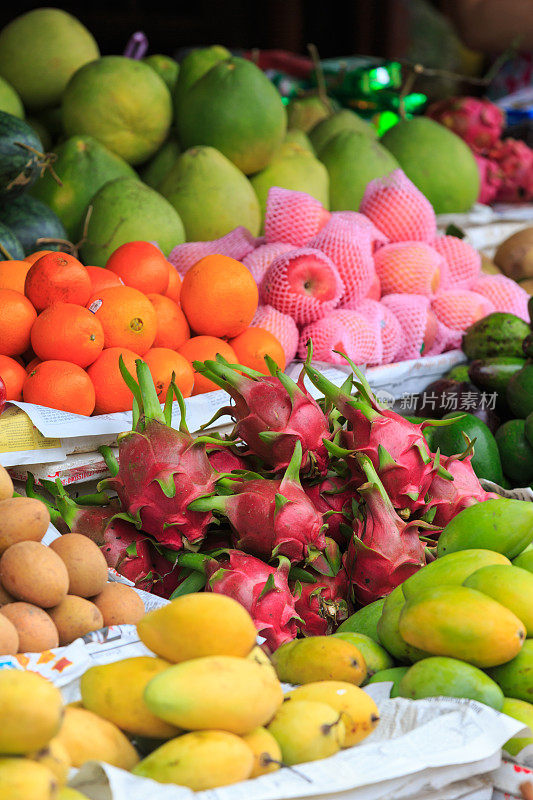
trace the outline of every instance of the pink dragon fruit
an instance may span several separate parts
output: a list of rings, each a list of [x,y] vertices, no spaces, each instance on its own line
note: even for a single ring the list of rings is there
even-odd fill
[[[466,454],[440,458],[442,466],[452,477],[452,481],[438,474],[435,474],[429,488],[427,498],[427,509],[436,509],[432,521],[434,525],[443,528],[461,511],[468,506],[494,498],[499,496],[485,491],[481,485],[472,467],[471,462],[472,454]]]
[[[340,478],[334,477],[328,477],[318,483],[303,486],[305,492],[315,507],[322,515],[323,523],[327,525],[327,536],[335,541],[339,546],[346,545],[347,537],[343,532],[341,526],[351,526],[352,516],[352,501],[356,492],[353,486]]]
[[[193,544],[202,540],[210,520],[210,514],[188,511],[190,501],[214,491],[216,475],[208,460],[205,447],[206,438],[193,439],[186,428],[183,399],[175,387],[182,414],[179,431],[170,427],[171,404],[167,403],[163,414],[148,367],[145,363],[139,360],[137,364],[138,385],[121,362],[122,373],[133,392],[138,408],[142,412],[133,430],[119,438],[119,471],[109,479],[102,481],[98,488],[116,490],[123,510],[137,526],[153,536],[159,542],[172,549],[182,549],[185,540]]]
[[[224,496],[210,496],[193,501],[188,508],[203,513],[217,511],[228,519],[234,531],[235,547],[268,558],[278,555],[286,556],[293,563],[301,562],[316,550],[322,550],[326,545],[326,539],[322,529],[322,516],[315,508],[303,490],[299,480],[299,472],[302,454],[301,442],[297,440],[293,455],[282,480],[271,480],[259,477],[248,480],[234,480],[226,479],[221,482],[232,494]]]
[[[490,151],[489,156],[498,165],[502,178],[496,197],[496,202],[527,202],[533,198],[533,150],[522,141],[509,138],[497,143]]]
[[[406,522],[397,514],[390,499],[369,458],[357,453],[357,459],[368,480],[358,491],[364,500],[361,509],[361,515],[354,520],[354,534],[345,558],[346,569],[357,601],[365,605],[387,595],[426,563],[425,548],[419,537],[420,529],[430,527],[427,523],[417,520]]]
[[[214,445],[208,447],[207,456],[213,469],[222,473],[229,473],[238,470],[245,470],[249,467],[243,457],[226,446],[218,446]]]
[[[281,372],[271,359],[267,361],[273,375],[267,376],[238,365],[236,370],[222,360],[216,361],[195,362],[193,367],[229,393],[235,402],[234,406],[221,408],[212,421],[228,413],[236,422],[234,433],[246,443],[250,452],[257,456],[275,471],[286,469],[294,452],[295,443],[300,441],[303,451],[302,468],[304,472],[314,471],[325,472],[328,455],[323,440],[330,437],[328,422],[319,406],[306,390],[303,380],[303,371],[297,383]]]
[[[295,609],[295,600],[289,588],[288,579],[290,564],[287,559],[280,558],[278,568],[270,566],[257,558],[237,550],[229,550],[227,556],[221,562],[213,561],[208,564],[208,590],[231,597],[241,604],[251,615],[259,634],[265,638],[267,647],[272,652],[283,644],[297,638],[297,624],[300,620]]]
[[[311,568],[292,568],[290,576],[290,585],[296,597],[296,610],[302,620],[298,625],[299,631],[305,635],[323,635],[331,633],[350,613],[349,601],[350,585],[346,571],[342,563],[342,557],[339,547],[332,539],[328,538],[326,548],[314,558],[310,559]]]
[[[481,98],[465,96],[448,98],[437,102],[431,105],[426,112],[428,116],[451,130],[459,136],[475,151],[483,152],[491,148],[501,136],[505,123],[505,115],[500,108],[488,100]]]
[[[435,469],[440,469],[431,455],[422,433],[422,426],[410,422],[393,411],[379,407],[366,380],[354,364],[348,358],[357,379],[354,385],[359,393],[359,397],[353,397],[326,379],[323,375],[306,363],[305,370],[312,382],[348,421],[348,430],[341,432],[342,449],[331,443],[327,443],[329,451],[345,457],[354,477],[361,478],[360,464],[355,452],[367,456],[377,471],[393,504],[396,508],[414,511],[424,506],[424,497],[432,481]]]
[[[481,155],[474,153],[474,157],[477,163],[480,176],[480,191],[477,199],[479,203],[489,205],[494,202],[501,188],[503,177],[499,166],[496,161]]]
[[[106,528],[101,549],[109,567],[113,568],[120,574],[132,581],[136,587],[147,591],[151,590],[156,578],[152,564],[153,553],[149,537],[143,532],[136,529],[133,524],[116,516]]]

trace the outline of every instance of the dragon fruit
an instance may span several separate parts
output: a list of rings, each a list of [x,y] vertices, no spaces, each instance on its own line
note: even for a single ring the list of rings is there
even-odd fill
[[[488,155],[498,166],[501,176],[501,182],[496,197],[496,202],[527,202],[533,198],[533,150],[523,141],[509,138],[495,144]]]
[[[318,483],[303,486],[305,492],[315,507],[322,515],[323,523],[327,524],[327,536],[332,539],[339,545],[346,545],[347,537],[342,530],[341,525],[351,526],[352,516],[352,501],[355,492],[353,486],[340,478],[334,477],[328,477]]]
[[[245,470],[249,467],[243,457],[226,446],[218,446],[214,445],[207,448],[207,456],[212,468],[218,472],[227,473],[239,470]]]
[[[208,564],[208,590],[231,597],[245,607],[252,617],[259,634],[265,638],[267,647],[272,652],[283,644],[297,638],[297,623],[301,622],[295,609],[295,601],[288,584],[288,577],[290,566],[288,559],[280,558],[277,567],[269,566],[257,558],[237,550],[229,550],[226,557],[220,562],[213,561]]]
[[[101,549],[109,567],[133,582],[136,587],[147,591],[151,590],[156,578],[153,568],[153,553],[149,537],[143,531],[138,531],[133,524],[119,517],[115,517],[106,528]]]
[[[233,494],[222,496],[210,496],[193,501],[188,508],[201,513],[217,511],[228,519],[234,531],[235,547],[268,558],[284,555],[293,563],[300,562],[316,550],[322,550],[326,545],[326,539],[322,529],[322,516],[315,508],[303,490],[299,480],[299,472],[302,454],[301,442],[297,440],[293,456],[282,479],[271,480],[257,476],[250,479],[223,479],[220,483]]]
[[[229,393],[235,402],[234,406],[221,408],[210,422],[228,413],[236,422],[233,435],[240,437],[247,444],[250,453],[258,457],[276,472],[286,469],[294,452],[295,443],[300,442],[303,451],[302,470],[324,472],[327,464],[327,453],[323,440],[330,437],[328,422],[319,406],[306,390],[303,380],[303,371],[297,383],[281,372],[272,360],[267,360],[272,373],[270,377],[238,365],[234,368],[222,359],[216,361],[194,362],[194,368]]]
[[[296,610],[301,619],[298,628],[305,635],[323,635],[331,633],[350,613],[348,601],[350,585],[346,571],[342,563],[342,557],[338,544],[328,537],[326,548],[310,560],[311,568],[302,569],[297,567],[292,569],[289,578],[291,588],[296,598]]]
[[[500,190],[502,183],[502,174],[499,166],[496,161],[481,155],[474,153],[474,157],[477,163],[480,176],[480,191],[478,197],[478,202],[484,204],[489,205],[494,202]]]
[[[141,413],[133,430],[119,438],[119,472],[100,483],[98,487],[116,491],[123,510],[139,528],[150,534],[159,542],[172,549],[179,550],[187,543],[196,544],[203,538],[210,519],[210,514],[188,511],[188,505],[194,499],[214,491],[216,474],[209,462],[206,452],[206,437],[193,439],[186,428],[184,400],[174,385],[181,411],[181,420],[179,431],[170,427],[171,403],[165,403],[165,413],[162,412],[148,367],[144,362],[137,360],[138,385],[121,362],[122,373],[133,393],[138,408]],[[220,444],[215,439],[208,443]]]
[[[357,379],[355,386],[359,392],[359,397],[353,397],[326,379],[323,375],[306,363],[305,370],[313,383],[347,420],[349,429],[341,432],[341,449],[335,444],[328,444],[328,449],[346,459],[354,477],[361,478],[360,461],[355,456],[356,451],[368,457],[377,471],[395,508],[414,510],[424,507],[424,497],[431,483],[435,470],[440,468],[431,455],[422,433],[422,426],[410,422],[393,411],[381,408],[376,402],[369,385],[357,368],[350,362]]]
[[[475,151],[483,152],[493,147],[501,136],[505,123],[505,115],[500,108],[488,100],[482,98],[468,97],[454,97],[445,99],[432,104],[426,112],[428,116],[451,130],[460,137]]]
[[[426,509],[436,509],[432,521],[434,525],[443,528],[463,509],[478,502],[483,502],[492,498],[498,498],[496,494],[484,491],[472,467],[471,462],[472,455],[467,451],[462,455],[455,455],[448,457],[441,457],[441,463],[444,469],[452,476],[452,481],[435,473],[429,488]]]
[[[406,522],[396,512],[390,499],[369,458],[358,453],[356,457],[367,479],[366,483],[358,490],[364,501],[361,505],[361,515],[354,520],[354,533],[345,557],[345,565],[357,602],[365,605],[387,595],[426,563],[425,548],[419,537],[420,529],[431,527],[427,523],[417,520]]]

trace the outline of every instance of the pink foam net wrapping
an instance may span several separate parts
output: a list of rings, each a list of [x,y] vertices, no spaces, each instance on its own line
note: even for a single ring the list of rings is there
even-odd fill
[[[240,261],[254,250],[257,241],[244,226],[239,226],[224,236],[214,240],[202,242],[189,242],[176,246],[168,256],[168,261],[174,265],[182,278],[190,268],[205,256],[218,254],[228,256]]]
[[[431,306],[438,320],[451,329],[457,331],[464,331],[475,322],[491,313],[495,310],[494,305],[489,299],[475,292],[467,290],[446,290],[436,294],[432,299]]]
[[[265,274],[273,260],[279,255],[294,249],[293,245],[287,243],[277,242],[273,243],[262,244],[242,259],[242,263],[249,269],[259,286]]]
[[[331,220],[337,219],[346,221],[350,221],[355,225],[365,229],[369,234],[371,239],[373,251],[385,244],[389,242],[387,236],[375,226],[373,222],[368,217],[361,213],[353,211],[348,210],[332,212],[331,216]]]
[[[308,242],[308,246],[323,251],[333,262],[337,268],[345,289],[341,304],[349,303],[353,304],[358,302],[366,296],[372,284],[375,272],[372,254],[373,249],[370,231],[352,218],[333,216],[319,233]]]
[[[428,317],[429,298],[423,295],[409,294],[390,294],[383,297],[380,302],[394,314],[398,321],[402,330],[402,341],[398,352],[395,357],[396,361],[419,358],[422,352]]]
[[[359,211],[371,219],[374,225],[386,235],[391,242],[414,241],[432,242],[437,236],[435,213],[427,198],[418,190],[401,169],[397,169],[385,176],[370,181],[365,190]]]
[[[259,305],[251,323],[251,327],[259,327],[267,330],[277,338],[281,345],[284,351],[287,365],[294,360],[297,352],[299,339],[299,333],[298,328],[293,318],[286,314],[280,312],[271,306],[267,305]]]
[[[528,302],[530,297],[528,293],[513,280],[502,275],[482,275],[472,284],[472,290],[484,296],[492,302],[495,311],[511,313],[529,322]]]
[[[266,272],[260,288],[261,302],[293,317],[297,324],[304,325],[323,317],[337,306],[344,291],[344,287],[336,267],[329,257],[319,250],[308,248],[298,248],[276,257]],[[306,256],[309,267],[307,274],[309,282],[319,273],[321,278],[329,283],[331,288],[328,299],[320,300],[310,294],[305,293],[303,283],[308,281],[304,278],[296,285],[301,286],[302,291],[295,291],[291,286],[293,268],[300,270]]]
[[[471,289],[475,280],[479,277],[481,270],[481,255],[469,243],[457,237],[447,235],[436,238],[431,245],[447,261],[448,269],[441,282],[440,289]]]
[[[326,210],[318,200],[303,192],[287,190],[279,187],[272,187],[268,193],[266,206],[264,230],[266,242],[286,242],[298,247],[303,247],[314,236],[318,233],[330,218],[330,212]]]
[[[329,363],[346,365],[346,360],[333,351],[337,351],[347,354],[356,364],[379,363],[381,351],[381,342],[378,328],[370,322],[361,314],[355,311],[338,309],[332,312],[323,318],[303,327],[301,331],[298,352],[299,358],[306,358],[308,340],[311,339],[313,344],[313,359]]]
[[[382,295],[397,293],[432,295],[438,287],[443,276],[446,280],[448,267],[443,257],[436,252],[431,246],[424,242],[416,242],[408,241],[384,245],[374,255],[374,260],[376,271],[380,280]]]
[[[453,349],[459,349],[461,346],[463,331],[453,330],[437,319],[437,327],[434,340],[430,347],[422,353],[425,356],[431,356],[438,355],[446,351]]]
[[[371,299],[365,299],[359,305],[356,310],[366,318],[372,325],[378,329],[381,342],[381,355],[379,359],[374,362],[368,362],[373,365],[393,363],[402,346],[402,339],[403,335],[401,326],[397,318],[391,310],[384,304]]]

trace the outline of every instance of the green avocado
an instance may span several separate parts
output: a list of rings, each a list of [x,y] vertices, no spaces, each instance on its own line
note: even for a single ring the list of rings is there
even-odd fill
[[[525,358],[501,356],[488,359],[478,359],[472,362],[468,368],[468,378],[480,389],[486,392],[495,392],[504,395],[508,384],[512,376],[520,370],[526,363]]]
[[[495,312],[476,322],[468,328],[463,337],[462,347],[465,354],[470,360],[490,358],[497,356],[523,357],[522,341],[530,332],[530,327],[524,320],[510,313]]]
[[[513,415],[521,419],[525,419],[533,410],[533,362],[528,361],[523,367],[510,378],[506,391],[506,399],[509,407]]]
[[[464,433],[471,442],[475,440],[472,461],[472,466],[477,476],[501,484],[503,474],[499,451],[494,437],[487,425],[477,417],[469,413],[452,412],[446,415],[443,419],[450,419],[457,418],[456,422],[446,426],[434,428],[432,435],[432,447],[435,451],[438,447],[441,453],[447,456],[455,455],[464,452],[467,445]]]
[[[517,485],[526,486],[533,481],[533,449],[526,436],[526,422],[522,419],[516,419],[505,422],[496,433],[496,440],[504,473],[509,479]]]

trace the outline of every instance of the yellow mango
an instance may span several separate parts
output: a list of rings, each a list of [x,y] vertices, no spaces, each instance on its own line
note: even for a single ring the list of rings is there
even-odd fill
[[[400,617],[399,630],[405,641],[434,655],[449,656],[483,668],[504,664],[514,658],[521,649],[526,637],[524,625],[510,610],[481,592],[462,586],[446,585],[423,590],[405,604]]]
[[[516,566],[493,565],[480,568],[465,580],[463,585],[481,592],[491,597],[513,612],[524,624],[528,638],[533,637],[533,573]]]
[[[188,787],[195,791],[202,791],[239,782],[249,778],[255,761],[252,751],[240,737],[225,731],[217,730],[207,730],[189,733],[169,741],[151,753],[132,770],[134,774],[152,779],[162,783],[173,783]]]
[[[248,655],[256,643],[257,631],[250,615],[241,605],[231,598],[221,594],[204,592],[184,595],[172,601],[168,604],[145,615],[137,625],[138,634],[143,643],[157,655],[175,663],[180,663],[187,660],[215,655],[224,655],[242,657]]]
[[[288,766],[326,758],[338,752],[345,745],[345,726],[338,711],[325,703],[308,700],[293,701],[283,704],[268,727],[269,732],[274,736],[281,748],[283,763]]]
[[[59,793],[57,796],[57,800],[88,800],[87,796],[70,787],[65,786],[60,788]]]
[[[345,727],[345,747],[350,747],[361,741],[373,732],[379,721],[379,711],[373,699],[363,690],[352,684],[340,681],[319,681],[298,687],[285,695],[286,701],[316,701],[327,704],[340,713]]]
[[[365,679],[367,675],[366,663],[362,654],[354,645],[341,639],[330,636],[315,636],[295,641],[289,649],[284,645],[273,653],[272,660],[280,680],[286,682],[296,684],[305,684],[317,681],[328,680],[345,681],[359,686]]]
[[[43,749],[57,733],[60,727],[63,714],[63,703],[60,691],[49,681],[35,673],[11,669],[0,670],[0,754],[23,755]]]
[[[253,661],[258,664],[266,667],[271,669],[275,673],[274,667],[268,655],[264,652],[260,646],[255,646],[247,657],[247,659]]]
[[[252,750],[254,757],[254,764],[250,778],[254,778],[278,770],[282,759],[281,750],[278,743],[271,733],[265,727],[259,727],[242,737],[245,742]]]
[[[87,761],[92,760],[101,761],[126,770],[131,770],[139,760],[138,755],[131,743],[117,726],[110,722],[85,709],[70,706],[65,709],[64,720],[57,738],[67,752],[73,767],[79,768]]]
[[[170,662],[155,657],[140,656],[90,668],[80,679],[80,688],[84,707],[113,723],[129,734],[154,738],[174,738],[180,732],[177,728],[166,723],[153,714],[145,704],[143,697],[146,686],[151,679],[171,666]]]
[[[188,661],[171,667],[155,677],[148,683],[144,696],[145,703],[152,712],[170,724],[189,730],[216,729],[242,735],[269,721],[283,701],[283,693],[277,677],[268,669],[248,659],[229,656],[213,656]]]
[[[52,772],[41,764],[22,758],[0,758],[0,800],[56,800],[58,791],[58,784]]]
[[[55,737],[48,743],[47,747],[40,751],[29,756],[30,759],[39,763],[48,768],[55,776],[59,786],[64,786],[67,781],[69,772],[72,765],[68,754],[63,744]]]

